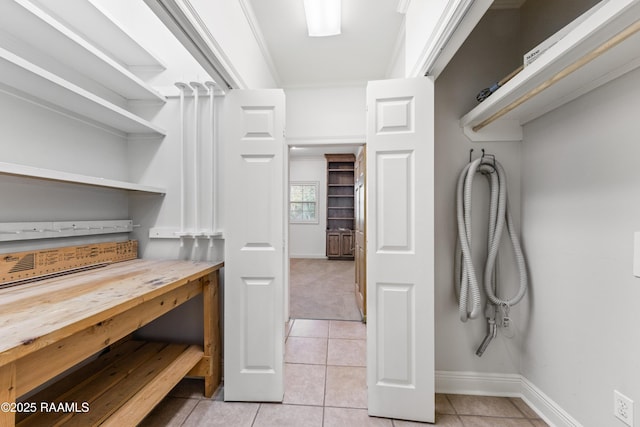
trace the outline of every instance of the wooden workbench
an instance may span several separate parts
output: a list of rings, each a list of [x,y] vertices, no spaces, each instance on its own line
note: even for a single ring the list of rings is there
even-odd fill
[[[218,276],[223,263],[199,263],[184,261],[132,260],[92,270],[21,285],[0,290],[0,404],[5,403],[0,413],[0,426],[12,426],[16,423],[15,412],[6,410],[16,399],[130,334],[139,328],[199,294],[204,293],[204,329],[203,346],[184,346],[185,350],[175,352],[176,365],[170,365],[169,377],[180,371],[179,378],[187,374],[205,377],[205,395],[210,398],[220,382],[220,344],[218,302]],[[179,379],[162,379],[155,383],[150,377],[151,389],[146,389],[136,401],[130,395],[127,400],[134,402],[110,412],[123,411],[127,424],[144,417],[162,398]]]

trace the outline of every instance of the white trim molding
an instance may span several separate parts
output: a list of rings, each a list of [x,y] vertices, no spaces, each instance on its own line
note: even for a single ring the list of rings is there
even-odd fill
[[[458,371],[436,371],[435,377],[436,389],[436,393],[478,395],[493,396],[502,396],[519,397],[521,394],[521,376],[516,374],[507,374],[485,373]]]
[[[281,81],[274,62],[265,39],[264,36],[249,0],[239,0],[240,6],[253,34],[257,44],[270,71],[277,86],[277,87],[281,87]]]
[[[418,60],[409,71],[408,77],[430,76],[436,79],[485,13],[492,3],[492,0],[449,0],[438,22],[426,43]]]
[[[535,408],[536,412],[551,426],[582,427],[582,424],[575,419],[536,386],[524,377],[522,377],[522,398],[530,407]]]
[[[553,427],[584,427],[580,423],[563,409],[547,395],[530,381],[519,374],[487,373],[459,371],[435,371],[435,387],[436,393],[449,394],[460,394],[511,397],[520,397],[548,424]]]
[[[149,7],[200,64],[223,89],[243,89],[247,87],[245,83],[227,56],[211,34],[201,18],[188,0],[144,0]]]

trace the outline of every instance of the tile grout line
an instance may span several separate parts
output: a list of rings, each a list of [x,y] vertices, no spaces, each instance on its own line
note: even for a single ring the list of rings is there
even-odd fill
[[[515,407],[517,411],[521,414],[523,418],[529,420],[529,418],[518,406],[509,398],[505,399],[514,407]]]
[[[330,327],[331,324],[329,323],[327,334],[326,359],[325,357],[325,370],[323,390],[323,398],[322,407],[323,407],[322,414],[323,412],[322,426],[324,426],[325,419],[326,405],[327,382],[328,374],[328,363],[329,343]]]
[[[455,415],[459,416],[458,412],[453,404],[453,403],[449,397],[448,394],[443,394],[443,395],[453,410]]]
[[[254,426],[257,419],[257,417],[262,407],[262,403],[260,403],[259,402],[258,407],[251,423],[251,427],[253,427]]]
[[[187,421],[192,414],[195,409],[199,404],[200,403],[200,399],[197,399],[198,401],[189,412],[188,414],[180,424],[180,426],[184,426]]]

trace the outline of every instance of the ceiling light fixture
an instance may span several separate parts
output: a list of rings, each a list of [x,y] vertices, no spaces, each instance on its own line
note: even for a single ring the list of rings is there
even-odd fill
[[[341,33],[341,0],[304,0],[304,5],[309,36],[314,37],[333,36]]]

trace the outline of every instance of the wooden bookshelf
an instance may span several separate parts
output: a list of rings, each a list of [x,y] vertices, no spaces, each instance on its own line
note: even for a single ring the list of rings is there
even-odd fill
[[[354,259],[354,220],[355,216],[354,207],[354,170],[355,156],[351,154],[326,154],[327,168],[327,221],[326,252],[328,259]]]

